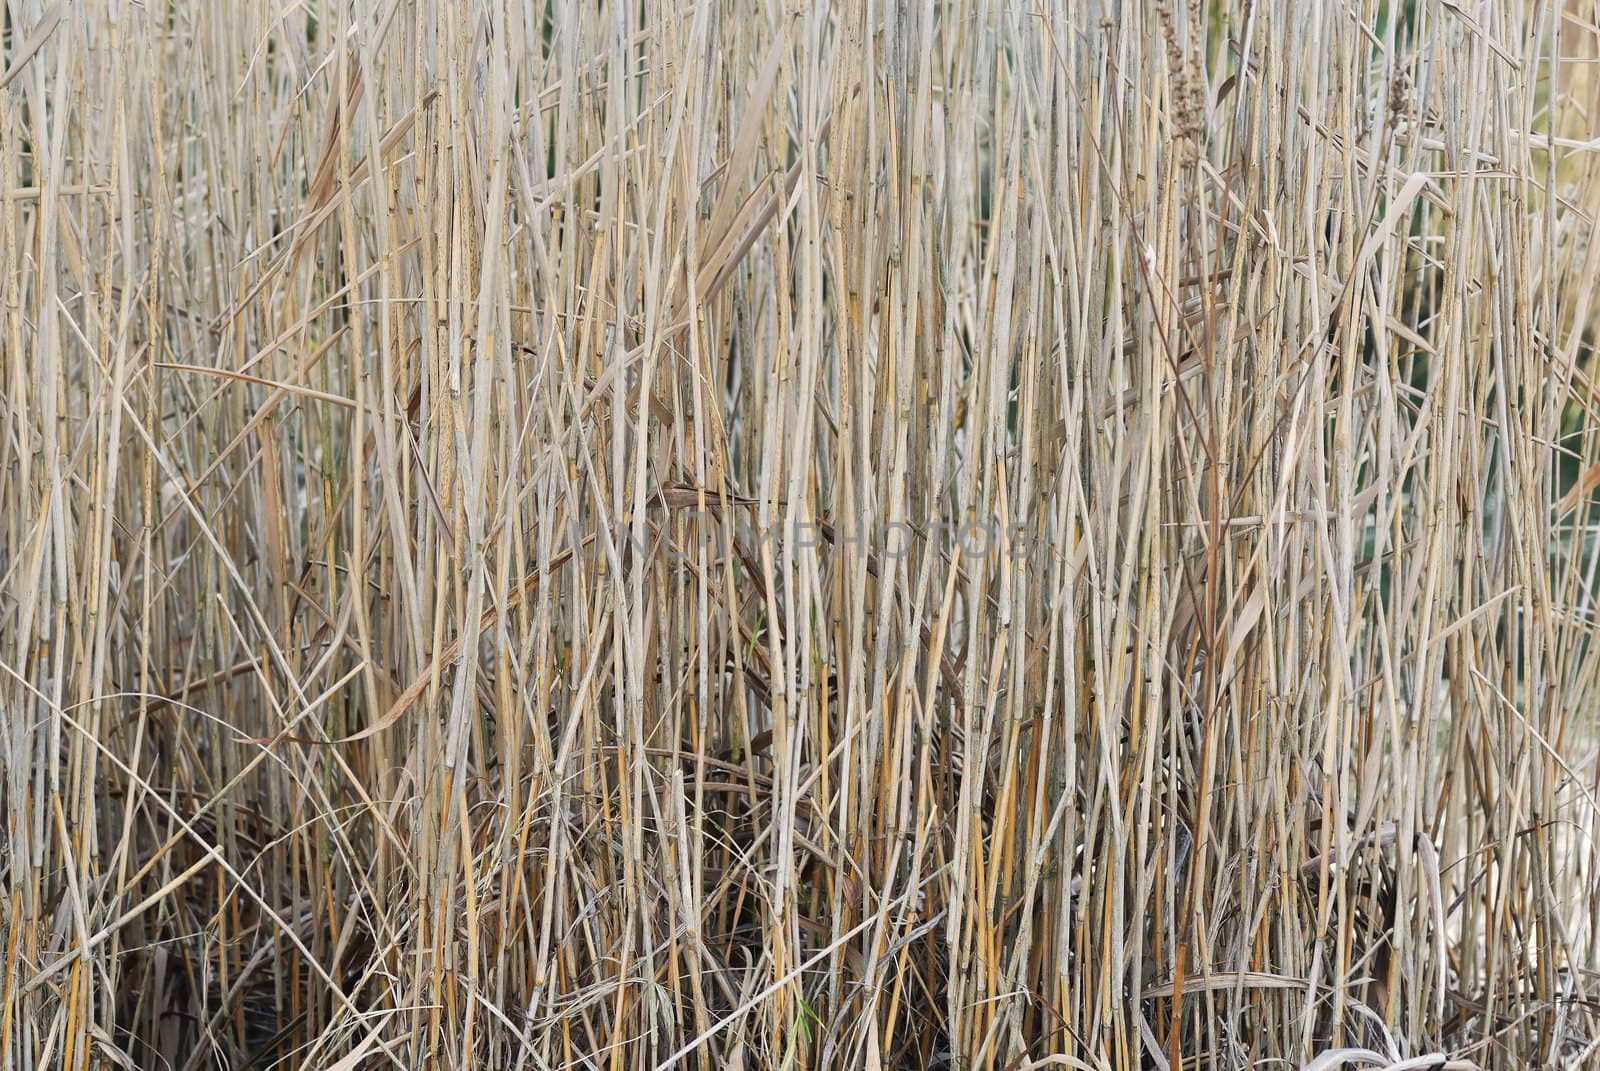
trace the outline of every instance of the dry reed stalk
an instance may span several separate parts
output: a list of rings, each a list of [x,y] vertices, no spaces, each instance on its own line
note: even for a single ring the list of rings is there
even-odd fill
[[[1588,1066],[1600,1051],[1596,589],[1600,427],[1595,402],[1597,11],[1574,0],[1438,0],[796,4],[314,0],[277,5],[6,0],[0,47],[0,957],[0,1069],[71,1068],[1131,1068]]]

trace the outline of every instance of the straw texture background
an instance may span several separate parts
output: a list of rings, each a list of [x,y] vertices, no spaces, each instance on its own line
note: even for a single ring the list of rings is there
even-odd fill
[[[582,1068],[1143,1069],[1592,1067],[1600,1044],[1597,809],[1595,314],[1596,8],[1513,0],[778,3],[365,0],[5,2],[0,71],[0,1068]]]

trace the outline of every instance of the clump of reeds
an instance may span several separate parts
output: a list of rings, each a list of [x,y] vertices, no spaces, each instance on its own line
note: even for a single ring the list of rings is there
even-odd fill
[[[1596,11],[1573,0],[1435,0],[801,4],[322,0],[275,4],[8,1],[0,49],[0,1068],[1041,1068],[1590,1067],[1600,1051],[1595,602],[1600,456],[1595,407]]]

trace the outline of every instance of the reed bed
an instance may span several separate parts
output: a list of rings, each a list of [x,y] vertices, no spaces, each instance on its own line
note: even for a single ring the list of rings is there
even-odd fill
[[[1600,1060],[1600,654],[1595,649],[1600,469],[1594,351],[1600,15],[1588,0],[761,2],[6,0],[0,51],[0,1068],[1006,1069],[1581,1068]]]

